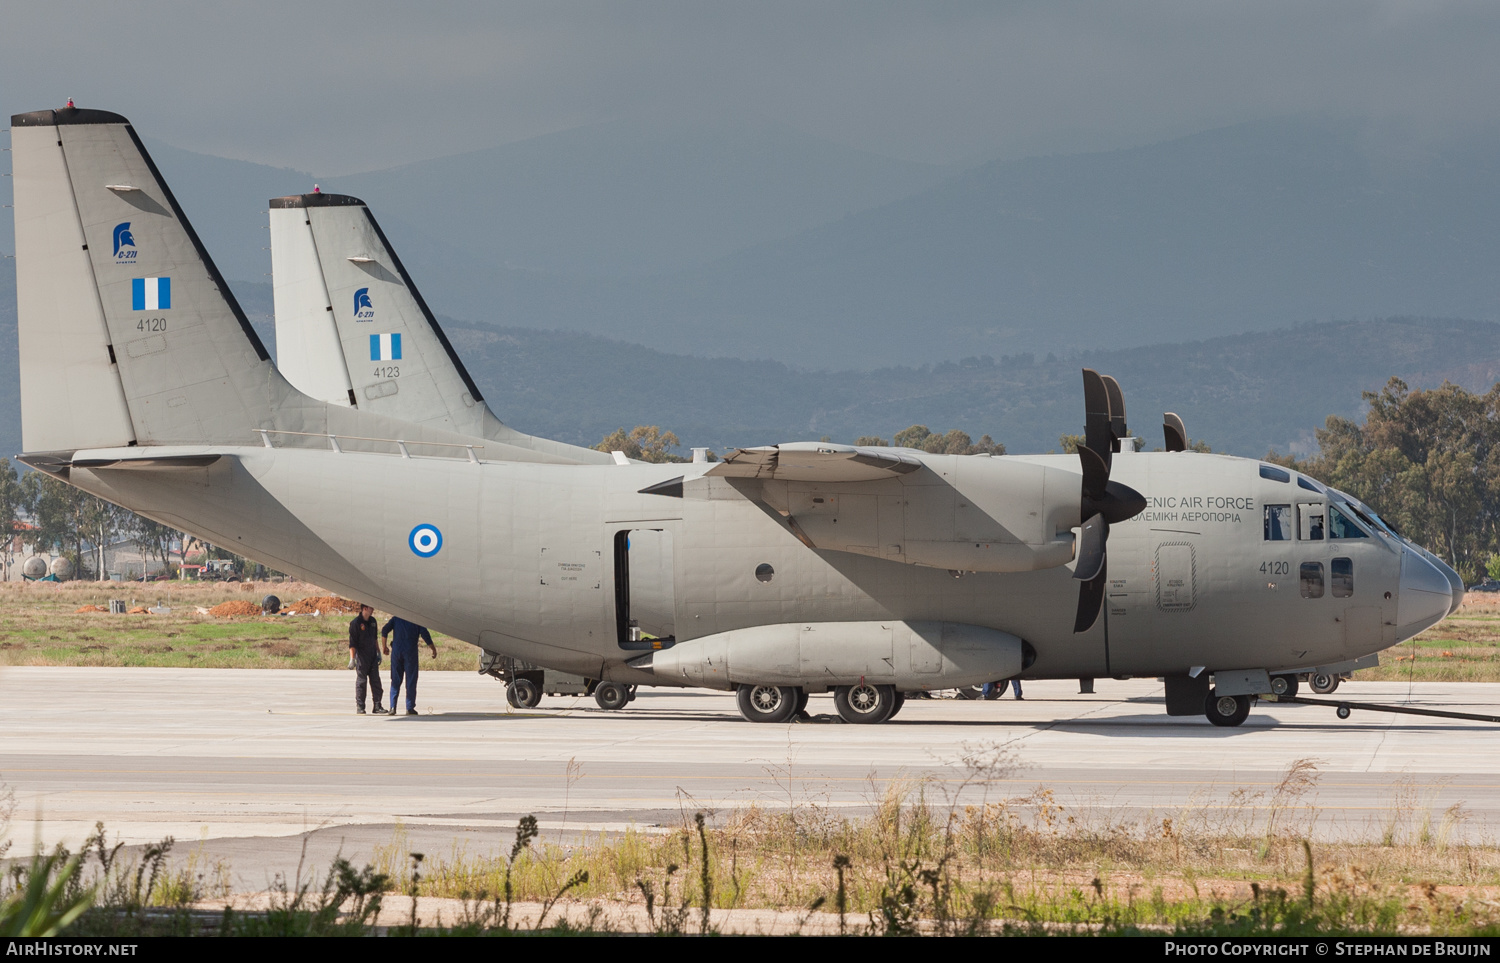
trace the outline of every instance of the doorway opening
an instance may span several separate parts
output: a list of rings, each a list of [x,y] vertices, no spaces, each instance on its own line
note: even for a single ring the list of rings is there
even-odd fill
[[[615,593],[618,645],[623,650],[649,650],[667,648],[675,643],[675,590],[672,533],[666,530],[644,528],[619,530],[614,534]]]

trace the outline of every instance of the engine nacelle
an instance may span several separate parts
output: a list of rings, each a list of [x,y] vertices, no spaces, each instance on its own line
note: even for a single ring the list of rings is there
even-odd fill
[[[988,628],[948,621],[888,621],[789,623],[754,626],[687,641],[630,662],[662,678],[710,688],[728,689],[737,684],[776,684],[820,688],[864,682],[895,685],[901,691],[930,690],[981,684],[1018,675],[1023,669],[1024,643],[1015,635]]]

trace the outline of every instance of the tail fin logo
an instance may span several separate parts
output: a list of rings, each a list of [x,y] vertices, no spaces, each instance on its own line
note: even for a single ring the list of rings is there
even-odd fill
[[[127,263],[132,261],[138,256],[133,235],[130,229],[130,222],[123,222],[115,226],[113,233],[113,257],[116,263]]]
[[[356,321],[374,321],[374,310],[368,287],[358,289],[354,294],[354,316]]]

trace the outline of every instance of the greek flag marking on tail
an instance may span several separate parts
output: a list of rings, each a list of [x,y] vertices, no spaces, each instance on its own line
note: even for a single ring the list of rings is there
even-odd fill
[[[167,276],[157,278],[136,278],[132,280],[132,309],[137,311],[146,310],[166,310],[171,308],[171,279]]]
[[[370,360],[375,361],[386,361],[401,360],[402,356],[401,339],[401,333],[392,333],[388,334],[369,334]]]

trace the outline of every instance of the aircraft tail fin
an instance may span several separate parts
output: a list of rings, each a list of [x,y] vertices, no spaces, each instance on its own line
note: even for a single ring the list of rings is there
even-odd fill
[[[424,426],[479,437],[537,453],[548,460],[609,464],[610,454],[529,436],[506,426],[495,417],[367,205],[354,196],[314,193],[272,199],[269,205],[279,366],[292,384],[316,398]]]
[[[78,450],[136,446],[338,446],[328,435],[340,436],[351,449],[395,451],[399,440],[438,446],[434,451],[533,461],[577,461],[499,439],[482,444],[472,435],[326,403],[299,392],[279,373],[127,119],[114,113],[70,107],[12,116],[23,446],[39,463],[65,465]]]
[[[271,412],[276,378],[267,353],[127,120],[117,114],[69,107],[12,116],[23,442],[28,451],[58,451],[139,444],[250,443]]]

